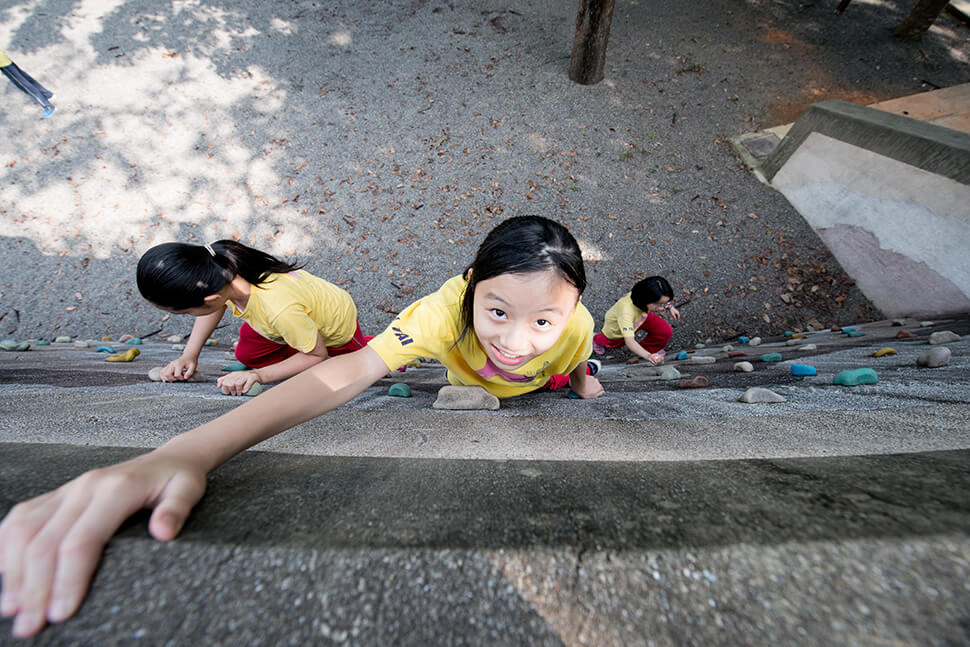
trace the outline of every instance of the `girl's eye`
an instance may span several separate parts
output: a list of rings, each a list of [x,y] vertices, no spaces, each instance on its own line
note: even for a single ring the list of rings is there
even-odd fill
[[[496,308],[492,308],[491,311],[492,315],[496,317],[497,318],[504,318],[507,314],[502,310]]]
[[[551,325],[551,324],[548,320],[542,319],[540,319],[536,321],[537,326],[541,328],[545,328]]]

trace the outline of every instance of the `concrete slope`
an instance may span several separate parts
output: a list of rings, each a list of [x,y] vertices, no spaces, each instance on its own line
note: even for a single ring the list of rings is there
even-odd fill
[[[619,355],[606,357],[601,376],[609,394],[596,401],[572,401],[560,393],[542,393],[506,401],[498,412],[452,412],[430,409],[443,372],[437,365],[408,370],[373,387],[349,405],[264,443],[213,472],[207,494],[177,541],[163,545],[146,536],[144,515],[137,516],[112,540],[88,598],[75,620],[45,630],[32,644],[340,644],[469,645],[952,644],[965,640],[970,522],[970,340],[948,343],[950,364],[927,370],[914,366],[932,331],[970,332],[965,318],[924,327],[881,322],[858,327],[864,338],[829,331],[742,348],[757,370],[737,374],[722,347],[695,350],[691,356],[713,356],[714,365],[672,360],[685,378],[704,373],[712,387],[684,390]],[[133,364],[107,364],[89,349],[59,345],[0,357],[0,510],[58,485],[82,471],[129,457],[237,405],[238,400],[216,394],[212,384],[165,385],[145,381],[147,368],[175,353],[162,343],[147,343]],[[848,388],[830,384],[836,371],[864,366],[877,370],[879,383]],[[736,402],[741,392],[758,384],[786,396],[785,403],[752,405]],[[202,368],[214,377],[225,361],[219,348],[204,351]],[[407,381],[416,395],[408,400],[385,394],[392,381]],[[792,362],[817,367],[816,378],[791,377]],[[780,364],[758,361],[768,351],[784,355]],[[892,345],[898,354],[875,358],[869,353]],[[917,337],[894,339],[902,328]]]

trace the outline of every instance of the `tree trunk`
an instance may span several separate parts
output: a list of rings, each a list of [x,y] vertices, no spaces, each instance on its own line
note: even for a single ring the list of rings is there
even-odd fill
[[[569,72],[569,79],[583,85],[593,85],[603,80],[607,46],[615,0],[580,0]]]
[[[908,16],[894,30],[894,36],[903,40],[918,41],[929,28],[949,3],[949,0],[919,0]]]

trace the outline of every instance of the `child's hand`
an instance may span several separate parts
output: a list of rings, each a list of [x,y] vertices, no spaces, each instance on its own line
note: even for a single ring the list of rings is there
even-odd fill
[[[206,471],[190,462],[157,450],[121,464],[88,472],[53,491],[14,506],[0,525],[0,573],[4,575],[0,611],[5,618],[16,615],[12,634],[17,637],[31,636],[41,630],[47,622],[60,622],[72,616],[80,606],[105,545],[121,524],[133,513],[144,508],[154,508],[148,529],[156,539],[171,540],[177,535],[193,507],[204,494]]]
[[[656,366],[661,364],[664,362],[665,356],[658,353],[653,353],[648,356],[647,360],[652,364]]]
[[[229,395],[245,395],[255,383],[260,381],[258,374],[254,371],[238,371],[220,377],[217,382],[217,386],[222,389],[223,393]]]
[[[596,377],[586,375],[583,380],[576,380],[570,379],[570,386],[575,393],[584,399],[590,399],[600,397],[606,392]]]
[[[182,381],[189,379],[194,374],[197,367],[197,361],[193,358],[180,357],[171,362],[162,369],[160,376],[163,382]]]
[[[670,306],[669,311],[669,312],[671,316],[674,320],[679,320],[681,316],[678,309],[674,306]]]

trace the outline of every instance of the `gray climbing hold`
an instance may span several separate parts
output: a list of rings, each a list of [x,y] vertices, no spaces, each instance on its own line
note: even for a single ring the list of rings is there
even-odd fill
[[[817,350],[817,345],[815,344],[806,344],[798,347],[797,350],[802,351],[813,351]]]
[[[75,347],[83,348],[86,348],[90,346],[90,344],[88,341],[80,340],[76,340],[72,342]]]
[[[487,392],[484,388],[477,386],[460,386],[448,385],[440,389],[436,400],[432,406],[436,409],[457,410],[499,410],[499,401],[497,397]]]
[[[151,381],[161,381],[161,371],[163,367],[154,367],[148,372],[148,376]],[[197,371],[185,382],[206,382],[208,378],[202,373]]]
[[[173,344],[171,347],[172,350],[180,351],[185,349],[185,344]]]
[[[921,326],[919,327],[931,327],[935,325],[935,321],[921,321],[919,325]]]
[[[244,395],[248,396],[253,397],[257,396],[263,392],[263,386],[260,382],[255,382]]]
[[[716,358],[712,356],[695,356],[690,357],[686,362],[688,364],[711,364],[716,363]]]
[[[945,346],[939,346],[928,350],[919,355],[916,364],[921,367],[932,368],[941,367],[949,363],[951,356],[951,352],[949,348]]]
[[[734,350],[734,348],[732,345],[728,344],[728,345],[723,346],[721,350],[723,352],[728,353]]]
[[[961,340],[961,336],[951,331],[947,330],[948,331],[941,331],[933,332],[929,337],[929,344],[933,345],[944,344]]]
[[[661,370],[659,376],[661,380],[675,380],[681,378],[681,373],[675,367],[671,366],[664,366]]]
[[[696,343],[694,347],[696,349],[702,349],[706,347],[707,346],[703,343]]]
[[[30,344],[25,342],[18,342],[14,340],[4,340],[0,342],[0,346],[4,351],[19,352],[30,350]]]
[[[69,336],[59,336],[54,339],[54,343],[71,343],[73,339]]]
[[[754,372],[754,367],[750,362],[746,361],[741,361],[735,363],[733,367],[735,372]]]
[[[165,338],[165,341],[169,343],[182,343],[184,340],[184,336],[176,334],[172,334]]]
[[[388,394],[391,396],[408,398],[406,397],[412,397],[412,391],[408,384],[404,383],[394,383],[389,387]]]
[[[748,403],[774,403],[785,402],[786,398],[768,389],[760,387],[751,387],[739,397],[738,401]]]
[[[748,345],[753,346],[757,346],[761,344],[763,340],[759,337],[758,336],[751,338],[748,343]]]

